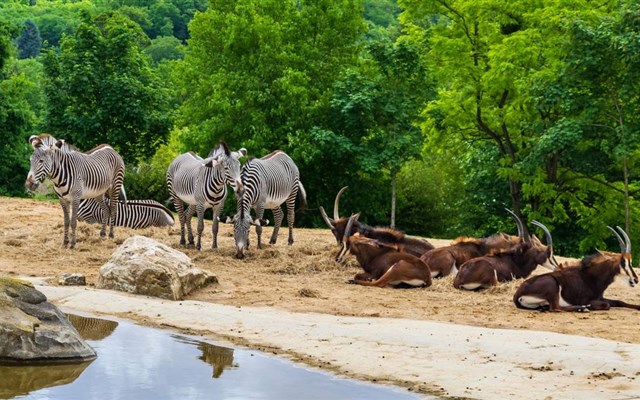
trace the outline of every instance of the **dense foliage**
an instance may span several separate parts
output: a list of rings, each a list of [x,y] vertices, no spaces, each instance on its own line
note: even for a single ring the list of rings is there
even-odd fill
[[[340,209],[344,215],[361,210],[363,221],[374,224],[393,224],[411,233],[444,237],[491,234],[499,230],[516,231],[504,208],[512,208],[528,220],[537,219],[551,228],[560,253],[578,255],[599,248],[617,248],[606,225],[622,225],[635,237],[640,230],[637,201],[640,154],[640,87],[640,6],[630,0],[587,1],[419,0],[10,0],[0,3],[0,135],[3,140],[4,162],[0,164],[0,194],[25,195],[22,186],[28,163],[27,136],[47,131],[84,149],[106,142],[117,148],[127,160],[128,195],[167,200],[164,173],[173,156],[189,150],[204,155],[222,138],[233,148],[246,147],[250,156],[260,157],[278,148],[287,151],[298,163],[308,196],[309,209],[299,211],[298,223],[309,226],[323,226],[317,207],[331,208],[335,194],[342,186],[349,185]]]

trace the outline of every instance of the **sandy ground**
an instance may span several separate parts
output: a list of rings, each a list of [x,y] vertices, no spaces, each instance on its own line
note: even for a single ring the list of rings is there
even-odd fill
[[[586,313],[542,313],[517,310],[510,299],[519,282],[513,282],[483,293],[460,292],[452,287],[450,278],[436,281],[431,288],[404,290],[369,288],[345,284],[359,269],[354,261],[345,267],[334,264],[335,241],[328,230],[297,229],[294,233],[296,242],[292,247],[286,246],[286,230],[282,231],[279,244],[258,251],[254,247],[248,259],[233,259],[233,242],[230,226],[222,226],[217,250],[210,250],[211,232],[207,223],[204,238],[205,250],[182,249],[199,267],[215,274],[221,283],[201,290],[182,302],[170,302],[91,289],[50,287],[42,289],[61,306],[82,311],[119,315],[149,324],[163,324],[282,354],[316,367],[326,368],[356,378],[389,382],[423,393],[470,398],[571,398],[588,394],[590,398],[640,398],[640,362],[634,361],[633,352],[640,350],[639,311],[623,309]],[[118,245],[131,235],[142,234],[179,249],[179,227],[134,231],[123,228],[116,230],[116,240],[100,240],[98,226],[79,223],[77,249],[69,250],[62,247],[62,211],[57,203],[20,199],[0,198],[0,273],[15,276],[56,277],[65,272],[83,272],[91,285],[96,282],[99,269]],[[609,297],[640,304],[640,291],[617,280],[605,294]],[[431,240],[437,245],[447,244],[450,240]]]

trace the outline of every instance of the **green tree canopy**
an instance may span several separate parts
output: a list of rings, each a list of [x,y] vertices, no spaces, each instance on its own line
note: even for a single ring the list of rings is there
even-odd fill
[[[127,162],[132,162],[136,159],[150,157],[167,136],[171,121],[171,114],[167,108],[168,95],[150,67],[146,57],[141,52],[141,46],[146,45],[148,39],[137,25],[120,13],[106,13],[93,17],[87,16],[74,35],[63,40],[60,53],[50,51],[44,59],[48,108],[46,125],[57,136],[65,139],[83,149],[88,149],[102,143],[109,143],[119,151]]]

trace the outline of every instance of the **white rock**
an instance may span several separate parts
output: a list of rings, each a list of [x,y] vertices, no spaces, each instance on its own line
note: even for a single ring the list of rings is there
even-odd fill
[[[120,246],[116,249],[107,263],[101,267],[97,287],[176,300],[180,300],[195,289],[205,286],[210,283],[217,283],[216,277],[198,268],[192,263],[190,258],[183,253],[155,240],[142,236],[134,236],[129,238]]]

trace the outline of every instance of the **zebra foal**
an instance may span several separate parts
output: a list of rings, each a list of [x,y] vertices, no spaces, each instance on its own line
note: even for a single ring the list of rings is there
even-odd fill
[[[30,190],[34,190],[42,180],[49,177],[54,185],[54,190],[59,198],[64,215],[64,237],[63,244],[73,249],[76,244],[76,229],[80,199],[95,198],[101,206],[108,218],[110,230],[109,237],[114,238],[114,225],[117,211],[116,204],[123,188],[125,165],[120,155],[109,145],[101,145],[87,153],[68,150],[63,141],[59,140],[53,145],[48,145],[39,138],[31,136],[30,142],[34,150],[30,158],[30,170],[24,185]],[[106,236],[107,217],[102,222],[101,237]],[[104,201],[105,197],[111,201],[108,208]],[[71,237],[69,240],[69,226],[71,226]]]
[[[306,193],[299,177],[299,171],[293,160],[283,151],[278,150],[262,158],[249,160],[242,168],[242,182],[244,186],[244,193],[238,199],[237,212],[233,218],[227,218],[226,222],[234,223],[234,236],[236,247],[236,258],[245,258],[245,251],[248,247],[250,225],[256,225],[257,248],[262,248],[261,237],[262,225],[268,223],[263,218],[265,208],[271,209],[274,215],[274,228],[269,244],[276,244],[279,229],[283,219],[282,203],[286,201],[287,213],[287,219],[289,230],[288,245],[293,244],[293,228],[295,216],[295,200],[299,192],[304,205],[306,202]],[[251,219],[250,212],[251,207],[255,210],[255,219]]]
[[[126,205],[121,201],[117,201],[117,208],[115,226],[124,227],[135,229],[141,229],[151,227],[158,227],[171,226],[175,223],[174,218],[170,210],[157,201],[151,200],[133,200],[127,199]],[[78,219],[90,224],[101,223],[105,217],[102,207],[95,199],[82,199],[79,206]]]
[[[217,237],[219,216],[227,194],[226,184],[230,185],[236,193],[241,194],[243,190],[243,186],[240,175],[240,165],[239,158],[246,155],[247,151],[243,148],[233,153],[223,140],[209,153],[207,159],[203,159],[192,152],[182,154],[175,158],[168,168],[166,177],[169,192],[179,217],[181,233],[180,245],[186,245],[185,234],[185,226],[187,231],[189,245],[194,245],[194,237],[192,232],[191,221],[193,214],[197,213],[198,219],[197,242],[195,246],[199,251],[201,248],[201,238],[204,227],[204,211],[209,208],[213,208],[212,235],[212,249],[217,248]]]

